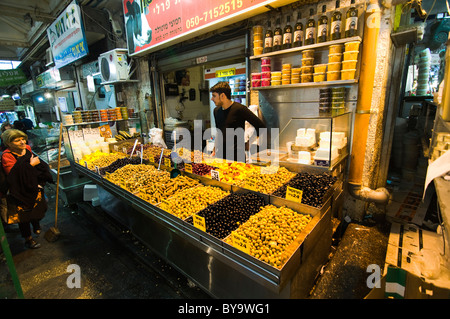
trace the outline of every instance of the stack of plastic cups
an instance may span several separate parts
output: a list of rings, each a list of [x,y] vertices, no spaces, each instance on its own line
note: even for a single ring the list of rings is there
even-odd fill
[[[281,74],[282,84],[284,85],[291,84],[291,64],[287,64],[287,63],[282,65],[282,70]]]
[[[331,88],[324,88],[319,90],[319,113],[329,113],[331,110]]]
[[[270,83],[271,77],[271,59],[269,58],[261,58],[261,86],[269,86],[272,84]]]
[[[252,73],[252,87],[260,87],[261,85],[261,73]]]
[[[315,65],[314,66],[314,82],[320,82],[325,81],[326,77],[326,71],[327,65],[325,64],[317,64]]]
[[[271,74],[271,86],[278,86],[282,84],[282,72],[280,71],[272,71]]]
[[[327,68],[328,81],[337,80],[341,79],[340,78],[341,71],[342,65],[341,58],[342,60],[343,45],[337,44],[339,45],[331,45],[329,48],[329,58]]]
[[[331,89],[331,101],[332,115],[338,115],[343,113],[345,108],[345,87],[336,87]]]
[[[301,77],[301,81],[302,83],[311,82],[313,81],[314,59],[314,50],[306,50],[302,51],[302,58]]]
[[[253,51],[255,56],[257,55],[261,55],[263,52],[263,27],[259,25],[257,25],[253,27]]]
[[[291,71],[291,84],[295,84],[300,83],[301,73],[301,68],[297,68],[299,67],[295,68],[292,68]]]
[[[431,65],[431,56],[429,48],[427,48],[419,53],[419,59],[418,68],[419,66],[418,77],[416,96],[422,96],[427,94],[428,90],[429,73]]]
[[[356,68],[357,61],[359,52],[359,46],[360,42],[359,41],[355,41],[353,42],[349,42],[345,43],[345,50],[343,54],[344,59],[342,63],[342,69],[341,76],[342,80],[350,80],[355,78]]]

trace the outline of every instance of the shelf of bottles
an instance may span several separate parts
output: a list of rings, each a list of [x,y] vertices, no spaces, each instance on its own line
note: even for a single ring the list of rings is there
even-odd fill
[[[270,19],[264,33],[262,26],[254,26],[253,31],[253,49],[254,55],[249,59],[261,61],[261,72],[252,73],[252,89],[258,90],[284,88],[345,85],[357,83],[358,74],[357,69],[359,50],[361,39],[358,28],[358,10],[354,0],[351,3],[345,14],[340,8],[340,1],[336,0],[333,12],[327,14],[326,4],[321,7],[321,13],[314,15],[314,9],[310,8],[309,17],[303,26],[301,12],[297,12],[297,22],[292,28],[289,14],[286,18],[286,25],[282,28],[279,16],[276,21],[276,26],[272,31]],[[301,65],[291,65],[291,63],[282,63],[282,70],[273,70],[274,64],[272,58],[295,56],[301,53]],[[318,51],[322,52],[328,50],[328,61],[317,64],[318,59],[313,59]]]

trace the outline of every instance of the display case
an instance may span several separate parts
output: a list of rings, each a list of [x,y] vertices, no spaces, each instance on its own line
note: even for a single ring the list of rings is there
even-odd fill
[[[90,179],[86,177],[80,176],[74,173],[67,157],[67,149],[69,149],[63,140],[61,149],[59,182],[54,184],[47,184],[51,187],[55,187],[58,185],[60,191],[59,193],[65,205],[69,206],[75,204],[83,199],[83,187],[90,182]],[[59,138],[59,128],[42,128],[27,131],[32,149],[33,153],[39,156],[40,160],[46,162],[50,168],[50,172],[54,181],[56,182],[58,171],[58,160]]]
[[[42,128],[38,129],[28,130],[27,132],[29,139],[33,152],[37,155],[49,165],[51,169],[57,169],[58,161],[59,135],[59,128]],[[60,162],[61,167],[70,166],[64,147],[62,147]]]
[[[252,156],[252,160],[260,162],[266,162],[276,158],[280,162],[284,162],[311,166],[322,167],[331,170],[340,162],[348,156],[349,152],[349,141],[351,134],[351,127],[352,113],[348,111],[334,116],[320,115],[316,117],[294,118],[290,119],[280,133],[278,138],[280,147],[277,152],[273,151],[277,156],[270,155],[268,150],[258,153]]]

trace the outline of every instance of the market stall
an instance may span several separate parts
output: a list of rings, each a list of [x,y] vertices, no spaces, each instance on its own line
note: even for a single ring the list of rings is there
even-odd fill
[[[168,177],[174,165],[168,157],[161,166],[154,158],[162,158],[155,154],[146,158],[147,164],[140,164],[140,157],[134,160],[130,157],[115,160],[103,169],[83,162],[75,164],[76,170],[96,183],[98,187],[101,208],[120,222],[152,250],[214,297],[221,298],[293,298],[306,297],[312,285],[318,269],[328,256],[332,233],[331,219],[333,204],[342,190],[341,183],[327,173],[302,171],[286,173],[282,166],[272,177],[274,181],[280,177],[276,174],[283,174],[285,179],[276,190],[266,194],[252,190],[251,174],[232,181],[224,182],[211,178],[216,173],[201,175],[190,173],[190,165],[210,165],[205,163],[186,164],[182,174],[174,179]],[[326,180],[323,193],[313,192],[322,195],[319,201],[304,204],[281,194],[288,184],[300,188],[299,183],[305,183],[309,179]],[[275,214],[273,218],[290,220],[282,215],[287,209],[291,220],[285,230],[289,235],[284,236],[279,224],[266,215],[258,222],[259,214]],[[267,238],[256,232],[257,227],[267,227]],[[293,234],[295,218],[302,220],[302,226]],[[255,166],[245,171],[254,170],[253,176],[266,168]],[[177,206],[183,207],[182,212],[192,212],[185,215],[177,215]],[[254,245],[262,239],[267,247]],[[276,234],[268,235],[271,228],[277,228]],[[193,206],[192,197],[199,206],[191,209],[189,205]],[[175,192],[168,184],[177,185]],[[235,162],[225,166],[240,166]],[[154,190],[155,184],[164,189]],[[226,171],[224,166],[221,171],[226,177]],[[309,196],[306,188],[304,200]],[[249,234],[248,229],[253,229],[255,233]],[[225,216],[235,216],[228,220]],[[162,196],[154,195],[159,191]],[[243,210],[237,209],[242,204]],[[109,169],[112,165],[115,170]]]

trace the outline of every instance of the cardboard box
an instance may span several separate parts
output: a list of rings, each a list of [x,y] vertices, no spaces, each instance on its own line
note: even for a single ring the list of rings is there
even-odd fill
[[[443,244],[443,240],[442,236],[434,232],[421,229],[415,225],[393,223],[391,227],[391,232],[389,238],[383,274],[379,288],[374,288],[365,298],[370,299],[398,298],[411,299],[446,299],[450,298],[450,269],[447,258],[441,255]]]

